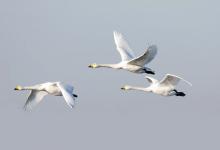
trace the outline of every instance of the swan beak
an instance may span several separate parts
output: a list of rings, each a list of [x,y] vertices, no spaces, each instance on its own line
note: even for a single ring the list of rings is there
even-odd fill
[[[92,68],[96,68],[97,66],[97,64],[93,63],[95,64],[91,64],[87,67]]]
[[[130,90],[130,87],[128,85],[124,85],[126,86],[121,87],[121,90]]]
[[[18,85],[18,86],[15,87],[14,90],[21,90],[22,88],[22,87]]]

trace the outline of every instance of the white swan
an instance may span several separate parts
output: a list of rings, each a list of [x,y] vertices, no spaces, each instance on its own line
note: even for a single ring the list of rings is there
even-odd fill
[[[153,70],[144,66],[153,60],[157,53],[157,47],[154,45],[149,46],[145,52],[145,53],[138,57],[135,57],[132,50],[131,49],[121,33],[114,31],[113,33],[115,42],[117,49],[121,56],[122,61],[116,64],[98,64],[94,63],[89,65],[88,67],[93,68],[105,67],[109,68],[120,69],[128,70],[128,71],[136,73],[142,73],[155,74]]]
[[[179,96],[185,96],[185,93],[181,92],[178,92],[175,88],[175,87],[179,82],[181,80],[185,81],[187,83],[192,86],[193,85],[189,82],[175,75],[167,74],[166,74],[164,78],[160,81],[157,80],[151,77],[144,77],[152,84],[149,87],[145,88],[141,87],[137,87],[126,85],[121,88],[123,90],[139,90],[147,92],[150,92],[164,96],[174,96],[172,95]]]
[[[24,87],[20,86],[16,86],[14,90],[31,90],[30,95],[29,95],[27,100],[24,106],[24,109],[27,110],[27,109],[30,110],[42,100],[44,96],[48,95],[48,94],[56,96],[63,96],[67,104],[72,108],[73,108],[74,104],[75,97],[77,97],[77,95],[73,94],[73,86],[61,83],[62,82],[49,82],[45,83],[32,86],[28,86]]]

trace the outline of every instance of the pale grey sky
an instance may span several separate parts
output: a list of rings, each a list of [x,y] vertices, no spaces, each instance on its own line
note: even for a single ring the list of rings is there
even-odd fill
[[[53,0],[0,0],[0,48],[1,52],[0,59],[1,76],[0,113],[1,122],[0,133],[0,149],[17,149],[28,150],[51,149],[55,150],[70,149],[85,150],[89,149],[100,150],[132,150],[136,149],[141,150],[205,150],[209,149],[219,150],[220,126],[219,76],[220,18],[219,0],[185,0],[179,1],[169,0],[123,1],[119,0],[103,1],[95,0],[91,1]],[[142,53],[148,44],[158,44],[158,56],[148,65],[157,72],[155,78],[160,79],[167,73],[173,73],[193,82],[193,88],[181,83],[178,88],[187,93],[187,97],[162,97],[157,95],[135,91],[125,92],[121,91],[120,87],[125,84],[149,86],[143,75],[134,74],[124,71],[118,71],[110,69],[101,69],[93,70],[86,67],[91,63],[117,63],[120,59],[119,55],[115,49],[112,32],[114,30],[122,32],[137,55]],[[28,92],[17,92],[12,90],[17,84],[26,85],[41,83],[48,81],[62,81],[73,84],[79,97],[75,109],[69,109],[62,97],[47,96],[31,113],[25,112],[22,108],[25,102]]]

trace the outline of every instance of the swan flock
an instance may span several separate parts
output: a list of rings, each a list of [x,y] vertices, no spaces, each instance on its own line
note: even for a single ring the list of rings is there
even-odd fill
[[[155,71],[150,68],[146,66],[154,59],[157,53],[157,45],[150,45],[145,51],[142,55],[136,57],[122,34],[116,31],[113,32],[114,39],[116,46],[116,48],[119,53],[121,57],[121,61],[119,63],[111,64],[98,64],[94,63],[87,66],[90,68],[102,68],[100,67],[126,70],[133,73],[141,74],[143,73],[155,75]],[[69,107],[73,109],[77,95],[73,93],[74,89],[72,85],[61,83],[63,82],[48,82],[44,83],[31,86],[16,86],[13,90],[21,91],[26,90],[31,91],[24,106],[24,110],[31,110],[35,106],[42,101],[43,98],[47,95],[59,96],[63,96],[64,99]],[[159,95],[166,96],[180,96],[182,97],[186,95],[184,92],[177,91],[176,87],[180,80],[187,82],[187,84],[192,85],[191,83],[178,76],[170,74],[166,74],[162,80],[158,82],[158,80],[148,76],[145,77],[151,85],[148,87],[139,87],[127,85],[120,88],[123,90],[137,90],[147,92],[151,92]]]

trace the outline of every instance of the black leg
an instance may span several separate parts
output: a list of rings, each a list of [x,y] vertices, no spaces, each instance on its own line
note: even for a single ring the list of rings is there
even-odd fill
[[[175,88],[173,91],[177,93],[178,93],[178,92]]]
[[[183,96],[187,95],[183,92],[179,92],[175,89],[173,90],[176,94],[174,95],[179,96],[185,97]]]
[[[178,92],[177,94],[176,92],[176,96],[180,96],[184,97],[186,94],[182,92]]]
[[[150,74],[156,75],[155,74],[155,72],[146,70],[147,69],[143,69],[145,73]]]
[[[75,97],[77,97],[79,96],[75,94],[71,94]]]

